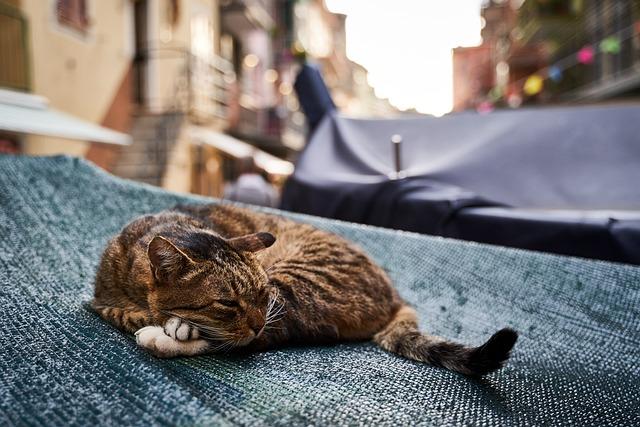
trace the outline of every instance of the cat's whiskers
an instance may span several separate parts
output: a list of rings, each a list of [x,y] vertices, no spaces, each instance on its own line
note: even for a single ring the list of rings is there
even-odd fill
[[[275,305],[276,299],[273,295],[270,295],[269,298],[267,305],[267,308],[265,314],[265,318],[268,318],[272,310],[274,305]]]
[[[272,320],[267,323],[265,323],[265,328],[267,329],[273,327],[273,325],[277,323],[282,318],[279,318]]]
[[[272,323],[284,317],[285,313],[283,312],[278,312],[274,314],[266,319],[265,323],[267,324]]]
[[[269,325],[270,323],[274,323],[281,319],[286,314],[286,310],[284,309],[285,305],[284,303],[280,303],[274,311],[273,307],[269,313],[268,311],[266,318],[265,325]]]
[[[221,329],[199,323],[185,318],[172,312],[164,310],[159,310],[167,315],[179,318],[179,319],[193,327],[197,328],[202,338],[210,340],[219,341],[225,341],[231,339],[233,335]]]
[[[230,338],[226,335],[222,335],[200,329],[199,330],[199,337],[210,341],[225,341]]]
[[[216,352],[225,352],[229,350],[233,347],[234,347],[234,342],[230,340],[226,341],[225,341],[220,344],[216,346],[211,348],[211,351]]]
[[[277,301],[277,296],[270,296],[267,308],[266,314],[267,318],[275,305]]]
[[[177,317],[189,325],[198,329],[200,337],[215,344],[209,350],[213,352],[227,352],[238,345],[233,334],[212,326],[206,325],[184,318],[184,317],[172,312],[164,310],[159,310],[163,313],[169,316]]]
[[[273,317],[265,322],[265,326],[268,326],[277,322],[280,320],[284,317],[284,313],[282,316]]]
[[[201,333],[209,335],[214,337],[218,339],[229,339],[233,337],[233,335],[225,331],[218,328],[210,327],[205,325],[201,325],[196,323],[191,323],[191,325],[197,328]]]

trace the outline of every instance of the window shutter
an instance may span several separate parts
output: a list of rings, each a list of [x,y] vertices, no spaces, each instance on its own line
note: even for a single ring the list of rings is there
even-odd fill
[[[57,19],[59,23],[71,27],[80,31],[86,31],[89,23],[86,0],[57,0],[56,5],[56,9]]]

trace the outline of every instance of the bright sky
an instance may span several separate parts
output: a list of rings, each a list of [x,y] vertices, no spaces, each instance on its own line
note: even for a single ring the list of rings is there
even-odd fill
[[[481,0],[325,0],[330,11],[346,14],[347,54],[350,59],[363,65],[369,72],[369,82],[374,88],[377,96],[389,99],[394,106],[401,109],[416,108],[419,112],[440,115],[452,109],[452,66],[451,49],[458,46],[472,46],[480,43],[481,18],[479,13]]]

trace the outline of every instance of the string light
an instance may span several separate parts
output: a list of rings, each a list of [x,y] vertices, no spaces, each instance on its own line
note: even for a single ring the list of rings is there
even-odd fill
[[[526,81],[523,87],[524,93],[529,96],[533,96],[541,92],[543,88],[544,84],[544,80],[541,76],[537,74],[532,74],[534,75],[529,76]]]
[[[621,44],[619,38],[614,36],[610,36],[601,41],[599,46],[601,52],[611,54],[619,54],[621,50]]]
[[[508,96],[507,103],[508,104],[510,108],[517,108],[521,106],[522,102],[523,101],[521,96],[515,93]]]
[[[561,68],[556,65],[552,65],[548,70],[548,78],[554,82],[558,82],[562,79],[563,73]]]
[[[579,63],[584,64],[589,64],[593,62],[595,54],[595,52],[592,46],[588,45],[587,45],[583,47],[577,52],[577,58]]]
[[[482,101],[477,107],[477,112],[481,114],[488,114],[492,112],[495,108],[493,103],[488,101]]]
[[[502,88],[499,86],[494,86],[489,93],[489,97],[491,101],[491,102],[495,102],[499,100],[504,96],[504,92]]]
[[[640,22],[623,29],[616,34],[604,38],[592,45],[586,45],[576,53],[559,60],[547,68],[546,67],[527,77],[513,83],[517,86],[520,82],[524,82],[522,88],[525,93],[530,96],[537,94],[543,89],[545,77],[555,82],[559,82],[562,78],[565,70],[578,64],[589,64],[594,61],[596,52],[593,46],[598,46],[600,52],[610,54],[619,54],[621,51],[621,43],[626,40],[630,39],[640,32]],[[507,100],[508,105],[513,108],[518,107],[522,99],[516,94],[510,94]],[[490,104],[504,98],[504,93],[498,98],[495,86],[489,93],[487,97],[491,100]],[[622,38],[618,36],[629,31],[632,33],[626,37]]]

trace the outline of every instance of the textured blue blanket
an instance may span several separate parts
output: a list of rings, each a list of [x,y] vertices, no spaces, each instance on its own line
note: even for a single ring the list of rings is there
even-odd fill
[[[0,424],[61,425],[129,424],[302,425],[464,425],[561,425],[640,425],[640,268],[581,260],[397,232],[303,216],[291,216],[348,237],[359,244],[388,271],[403,297],[416,306],[426,330],[472,344],[481,342],[499,327],[510,326],[522,332],[508,367],[481,380],[472,380],[450,372],[401,359],[366,343],[288,349],[250,356],[214,355],[186,359],[158,360],[137,348],[134,341],[100,320],[82,304],[92,297],[94,271],[106,240],[136,215],[162,210],[179,202],[202,202],[202,198],[184,197],[117,179],[82,161],[66,157],[36,158],[0,156]]]

